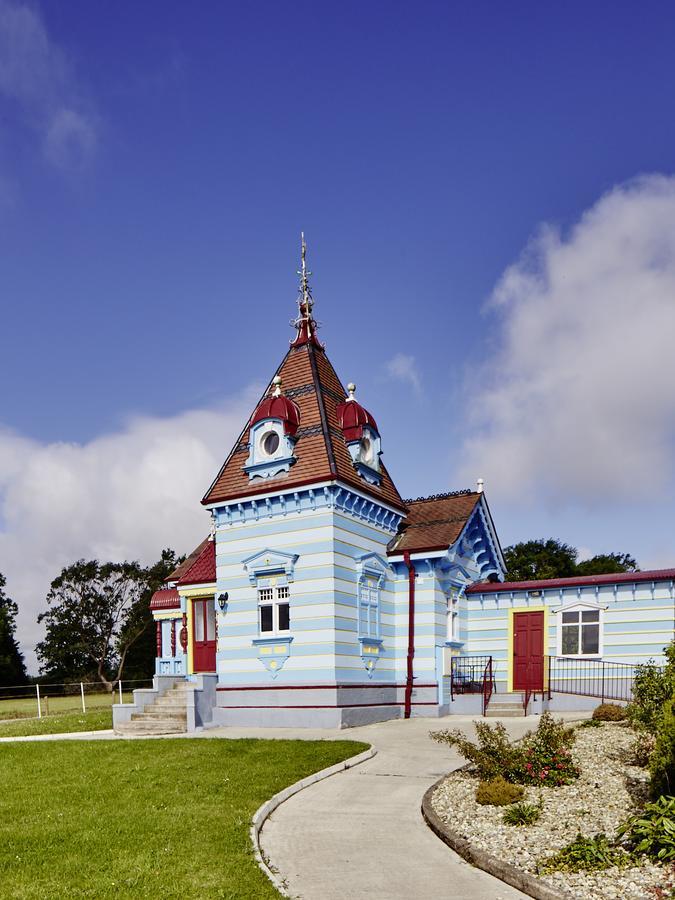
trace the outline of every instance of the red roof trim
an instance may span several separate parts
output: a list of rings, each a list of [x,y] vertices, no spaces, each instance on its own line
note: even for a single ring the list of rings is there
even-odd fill
[[[156,591],[152,596],[149,609],[154,611],[180,608],[180,597],[176,588],[164,588]]]
[[[466,593],[493,593],[507,591],[528,591],[579,586],[588,586],[629,583],[641,583],[655,581],[675,580],[675,567],[670,569],[652,570],[637,572],[582,576],[554,579],[535,580],[516,582],[484,582],[474,583],[466,589]]]

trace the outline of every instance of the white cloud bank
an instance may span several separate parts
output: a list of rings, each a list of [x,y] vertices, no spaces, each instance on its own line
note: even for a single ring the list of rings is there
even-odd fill
[[[34,442],[9,431],[0,431],[0,571],[7,576],[7,592],[19,605],[19,639],[33,669],[32,648],[41,635],[36,622],[37,614],[45,608],[45,598],[50,582],[64,566],[82,557],[109,560],[138,559],[146,563],[155,562],[164,546],[188,553],[209,531],[210,519],[199,503],[230,449],[254,403],[254,393],[249,391],[240,403],[227,405],[221,409],[190,411],[167,419],[136,418],[120,433],[97,438],[84,445]]]
[[[89,160],[97,145],[97,119],[89,104],[85,100],[75,78],[72,65],[63,50],[50,38],[43,20],[35,6],[10,0],[0,0],[0,95],[15,103],[23,123],[39,135],[44,156],[50,164],[63,170],[77,169]]]
[[[517,263],[509,268],[496,286],[486,312],[500,318],[498,347],[490,363],[478,375],[478,387],[472,392],[467,440],[463,449],[463,480],[484,476],[491,496],[507,500],[535,500],[553,505],[651,501],[672,490],[675,455],[675,177],[645,176],[608,191],[565,236],[552,227],[542,227]]]

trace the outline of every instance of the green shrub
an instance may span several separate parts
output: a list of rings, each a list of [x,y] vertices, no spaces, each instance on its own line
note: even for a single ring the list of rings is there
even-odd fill
[[[632,726],[637,730],[656,734],[663,711],[663,704],[675,694],[675,641],[665,648],[666,664],[663,670],[656,666],[652,661],[636,667],[636,673],[633,684],[633,699],[627,708],[628,716]]]
[[[641,813],[631,818],[620,827],[618,831],[619,837],[623,837],[635,853],[646,855],[652,859],[665,863],[675,860],[675,797],[662,796],[656,802],[647,804]]]
[[[433,739],[456,747],[459,753],[474,765],[481,780],[486,781],[501,776],[509,782],[555,786],[568,783],[578,777],[579,772],[572,759],[570,748],[575,738],[574,729],[569,728],[546,712],[541,717],[536,731],[529,731],[518,745],[512,744],[502,723],[497,723],[493,726],[485,722],[475,722],[478,739],[478,744],[471,741],[459,730],[439,732],[430,735]]]
[[[650,792],[653,798],[657,799],[663,795],[675,795],[675,696],[663,704],[663,710],[653,751],[649,759],[650,781]]]
[[[503,777],[499,776],[487,781],[481,781],[478,786],[476,793],[476,802],[482,805],[505,806],[522,799],[525,790],[520,786],[506,781]]]
[[[541,812],[541,805],[524,802],[520,802],[512,805],[503,813],[503,823],[515,826],[526,826],[534,824],[540,818]]]
[[[561,849],[554,855],[539,863],[538,872],[542,874],[559,871],[564,872],[576,872],[601,870],[617,866],[622,867],[628,865],[631,861],[631,855],[622,849],[611,845],[605,834],[597,834],[591,838],[584,837],[579,833],[573,841]]]
[[[456,747],[458,752],[475,766],[480,779],[486,781],[501,776],[509,781],[518,781],[517,775],[522,767],[522,748],[512,746],[503,723],[497,723],[493,726],[486,722],[475,722],[478,740],[477,744],[468,739],[459,729],[432,733],[432,739]]]
[[[582,721],[579,726],[581,728],[602,727],[603,723],[596,718],[593,718]]]
[[[626,762],[630,765],[646,768],[649,764],[650,758],[655,748],[656,738],[646,732],[642,732],[637,734],[627,753]]]
[[[579,770],[573,761],[570,748],[576,737],[574,728],[565,726],[562,720],[556,720],[546,711],[541,717],[537,729],[527,734],[522,741],[523,757],[523,764],[517,780],[522,783],[555,786],[567,784],[579,777]]]
[[[616,704],[606,703],[602,703],[593,710],[592,719],[596,721],[621,721],[627,719],[627,713],[625,708]]]

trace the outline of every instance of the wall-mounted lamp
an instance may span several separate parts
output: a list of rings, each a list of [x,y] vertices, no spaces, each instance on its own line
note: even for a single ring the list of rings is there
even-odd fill
[[[228,600],[229,596],[228,592],[224,592],[219,595],[217,599],[219,607],[220,607],[221,611],[224,611],[227,605]]]

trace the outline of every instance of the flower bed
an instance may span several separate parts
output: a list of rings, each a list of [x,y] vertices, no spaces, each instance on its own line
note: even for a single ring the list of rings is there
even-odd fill
[[[504,808],[479,805],[475,799],[477,783],[476,776],[465,770],[451,774],[434,793],[432,804],[437,814],[452,830],[479,848],[531,874],[537,874],[538,865],[581,833],[591,836],[601,832],[613,837],[621,823],[638,810],[646,801],[648,774],[644,769],[627,765],[624,760],[634,740],[634,733],[623,725],[605,724],[599,727],[577,729],[573,755],[581,776],[569,784],[553,787],[525,787],[525,802],[542,805],[540,815],[533,825],[515,826],[503,823]],[[639,866],[632,864],[624,868],[615,867],[597,872],[557,872],[539,876],[544,883],[579,898],[598,900],[654,900],[659,896],[658,889],[664,889],[673,876],[672,867],[658,866],[646,861]]]

